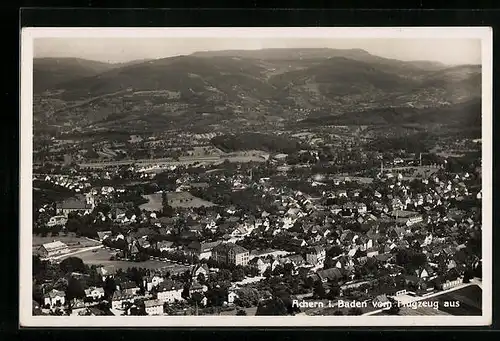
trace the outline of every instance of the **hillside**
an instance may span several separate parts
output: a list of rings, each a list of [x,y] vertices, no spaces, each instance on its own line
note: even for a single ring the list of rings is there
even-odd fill
[[[476,127],[480,127],[481,121],[481,99],[475,99],[470,101],[449,106],[419,109],[408,107],[393,107],[354,112],[350,112],[335,116],[324,116],[305,119],[299,123],[304,126],[325,125],[391,125],[414,124],[426,125],[427,124],[440,124],[454,126],[462,126],[466,127],[471,126]]]
[[[73,80],[94,76],[100,73],[104,72],[113,68],[113,64],[89,60],[74,58],[35,58],[33,61],[33,84],[35,93],[40,92],[57,87],[58,84]]]
[[[448,68],[438,63],[422,61],[408,62],[374,56],[363,50],[305,49],[268,49],[255,51],[229,51],[201,52],[191,55],[135,62],[121,65],[73,60],[58,63],[38,61],[38,70],[34,75],[35,81],[41,89],[51,84],[51,95],[35,93],[34,104],[34,115],[39,127],[45,125],[75,127],[91,129],[106,129],[118,125],[125,129],[153,129],[223,125],[249,126],[318,117],[375,111],[390,107],[404,108],[393,114],[406,118],[406,113],[400,111],[447,106],[477,98],[481,92],[481,66],[466,65]],[[376,122],[380,119],[375,117],[371,120]]]

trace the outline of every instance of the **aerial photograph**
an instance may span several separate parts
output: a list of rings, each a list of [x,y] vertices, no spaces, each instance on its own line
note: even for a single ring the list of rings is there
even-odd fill
[[[333,316],[481,316],[483,312],[482,153],[482,69],[480,39],[382,38],[277,38],[83,37],[35,38],[33,45],[32,246],[32,316],[235,316]]]

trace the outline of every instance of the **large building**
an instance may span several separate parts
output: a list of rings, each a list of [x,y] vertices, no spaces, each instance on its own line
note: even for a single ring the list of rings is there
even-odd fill
[[[44,244],[38,249],[38,253],[41,257],[46,258],[64,254],[69,253],[70,251],[67,245],[59,241],[55,241],[53,242]]]
[[[218,245],[212,249],[212,256],[216,261],[227,264],[241,265],[246,266],[249,260],[249,251],[244,248],[233,243],[225,243]]]
[[[62,202],[56,204],[56,214],[61,215],[68,216],[68,214],[74,212],[78,213],[85,214],[91,213],[94,208],[94,203],[93,199],[89,196],[85,198],[80,197],[76,198],[70,198]]]

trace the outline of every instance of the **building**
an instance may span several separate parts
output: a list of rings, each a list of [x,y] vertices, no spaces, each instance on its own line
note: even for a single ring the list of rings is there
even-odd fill
[[[109,277],[113,277],[116,271],[115,267],[111,265],[112,266],[103,266],[99,267],[96,269],[97,273],[101,276],[103,283]]]
[[[99,299],[104,297],[105,293],[103,288],[99,287],[91,287],[85,290],[85,294],[87,298],[91,298],[95,300]]]
[[[81,198],[70,198],[60,203],[56,203],[56,215],[63,215],[67,217],[69,213],[74,213],[87,214],[91,213],[94,208],[94,203],[89,200],[85,200]]]
[[[53,242],[44,244],[38,249],[38,253],[41,257],[45,258],[52,257],[59,255],[62,255],[70,252],[69,248],[66,244],[59,241],[55,241]]]
[[[48,306],[52,308],[58,306],[63,306],[65,302],[65,293],[62,291],[56,290],[54,289],[44,295],[44,305]]]
[[[98,231],[97,234],[100,241],[103,241],[104,239],[112,237],[112,232],[110,231]]]
[[[63,226],[65,225],[67,221],[67,217],[63,215],[58,215],[60,216],[55,216],[51,217],[47,223],[48,228],[49,227],[58,226]]]
[[[144,279],[144,287],[145,287],[147,291],[151,291],[152,289],[153,288],[157,286],[164,281],[164,278],[160,276],[156,275],[151,275],[153,276],[146,276]]]
[[[244,248],[233,243],[224,243],[217,246],[213,248],[212,252],[212,256],[216,261],[227,264],[241,265],[246,266],[249,260],[249,251]]]
[[[207,259],[211,257],[212,255],[212,250],[217,246],[223,242],[219,241],[212,242],[204,243],[206,242],[193,241],[188,245],[187,249],[187,253],[192,254],[190,255],[195,255],[200,259]]]
[[[116,309],[115,310],[119,309],[123,309],[123,305],[126,301],[127,302],[133,303],[137,297],[136,295],[132,294],[127,294],[118,290],[114,292],[112,299],[112,309]]]
[[[177,282],[171,280],[167,280],[157,285],[157,299],[163,302],[173,302],[182,300],[183,283]]]
[[[314,265],[316,265],[320,263],[323,263],[326,257],[326,250],[322,247],[318,246],[314,246],[307,251],[306,255],[306,259],[307,263]]]
[[[119,289],[119,290],[126,294],[130,294],[132,295],[137,293],[140,289],[135,282],[129,281],[127,281],[117,285]]]
[[[149,315],[162,315],[163,313],[163,302],[157,299],[153,300],[148,300],[144,301],[145,309],[146,313]]]

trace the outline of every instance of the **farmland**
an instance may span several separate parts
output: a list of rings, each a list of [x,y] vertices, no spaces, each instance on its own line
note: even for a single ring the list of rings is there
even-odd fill
[[[153,270],[164,269],[168,271],[170,269],[175,269],[176,271],[179,269],[187,269],[187,266],[174,264],[170,262],[166,261],[154,260],[150,260],[142,262],[134,262],[123,260],[110,260],[110,258],[114,253],[114,252],[103,248],[96,251],[97,252],[89,251],[83,252],[76,255],[76,257],[82,259],[85,264],[92,265],[113,266],[117,269],[120,268],[125,269],[133,267],[137,267],[149,269]]]

